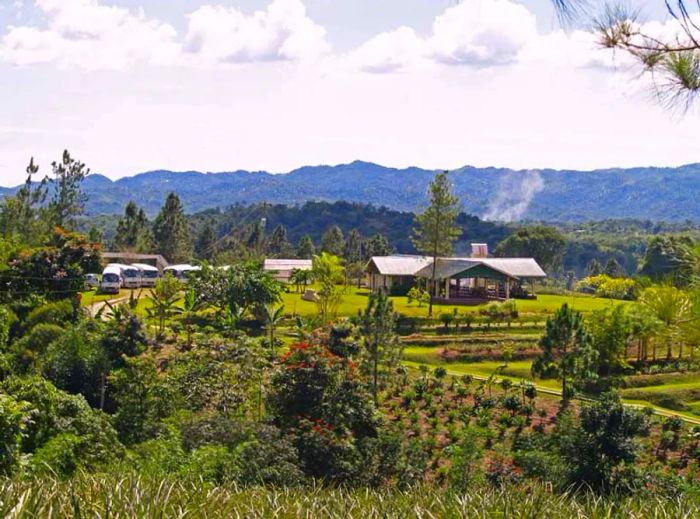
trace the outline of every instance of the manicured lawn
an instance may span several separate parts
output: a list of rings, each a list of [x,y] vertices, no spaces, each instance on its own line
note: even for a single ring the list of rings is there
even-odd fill
[[[130,290],[122,290],[117,294],[103,294],[98,292],[94,289],[85,292],[81,292],[81,306],[84,307],[88,306],[92,304],[108,300],[117,299],[124,297],[128,297]]]
[[[516,300],[517,309],[522,313],[551,314],[565,303],[582,312],[589,312],[606,308],[621,302],[608,299],[590,297],[550,295],[541,295],[535,300]],[[369,292],[365,289],[358,289],[351,286],[347,291],[338,310],[338,314],[345,317],[357,315],[358,311],[366,308]],[[286,312],[298,314],[304,316],[315,315],[318,311],[315,303],[301,300],[301,293],[294,292],[290,286],[292,291],[282,296]],[[409,305],[406,297],[391,297],[395,311],[406,316],[419,317],[428,317],[428,305],[419,306],[415,302]],[[437,316],[442,313],[452,313],[456,308],[459,313],[477,312],[486,305],[475,306],[435,305],[433,313]]]

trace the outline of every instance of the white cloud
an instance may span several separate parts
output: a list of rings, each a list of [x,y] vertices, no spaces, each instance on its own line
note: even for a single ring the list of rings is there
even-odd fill
[[[300,60],[314,58],[329,51],[330,47],[325,38],[326,31],[307,16],[305,7],[300,0],[275,0],[263,11],[258,11],[248,16],[237,9],[218,6],[204,6],[189,15],[188,31],[185,40],[185,51],[211,62],[230,62],[235,63],[257,61],[284,60]]]
[[[536,37],[535,17],[523,6],[507,0],[468,0],[448,9],[434,20],[432,37],[427,40],[428,54],[439,63],[454,65],[497,65],[513,62],[526,44]]]
[[[394,31],[380,34],[366,42],[353,52],[349,57],[350,64],[365,71],[378,73],[393,72],[403,68],[408,65],[422,59],[424,48],[423,42],[413,29],[408,27],[401,27]]]
[[[596,67],[611,66],[611,56],[609,52],[596,48],[596,36],[590,32],[576,31],[569,33],[559,30],[545,35],[537,33],[535,16],[522,5],[510,0],[464,0],[460,3],[447,9],[433,21],[431,34],[420,36],[411,28],[403,27],[376,36],[354,51],[347,58],[347,62],[359,69],[370,72],[392,72],[427,64],[475,67],[479,68],[536,62],[578,67]]]
[[[62,67],[79,67],[89,69],[115,69],[124,68],[137,63],[164,64],[173,63],[179,52],[179,45],[175,42],[176,32],[173,27],[160,21],[147,18],[142,10],[134,12],[124,8],[102,5],[96,0],[37,0],[36,4],[46,17],[48,27],[19,26],[11,27],[4,36],[0,48],[0,59],[15,65],[29,65],[45,63],[54,63]]]
[[[0,143],[0,186],[21,182],[28,157],[34,156],[46,166],[66,147],[97,171],[116,177],[157,168],[215,170],[244,168],[282,171],[306,164],[351,161],[358,158],[398,166],[416,165],[433,168],[498,165],[521,168],[626,166],[696,161],[698,124],[695,118],[674,120],[639,91],[639,80],[610,67],[611,53],[595,49],[595,35],[584,31],[536,33],[531,14],[512,0],[466,0],[427,22],[425,31],[407,26],[372,37],[347,54],[329,53],[324,29],[311,19],[300,0],[276,0],[256,14],[214,5],[218,0],[191,13],[180,36],[171,26],[138,10],[111,6],[118,0],[38,0],[44,21],[9,28],[0,42],[0,104],[3,114]],[[376,0],[355,0],[372,9]]]
[[[154,65],[193,65],[203,63],[233,63],[280,60],[302,60],[313,59],[330,51],[325,29],[309,18],[301,0],[272,0],[265,10],[247,15],[237,9],[214,5],[204,5],[189,15],[187,31],[181,42],[171,24],[147,17],[142,8],[136,11],[107,4],[98,0],[36,0],[36,6],[46,17],[46,27],[26,26],[12,26],[4,36],[0,45],[0,59],[15,65],[29,65],[52,63],[62,67],[76,67],[88,69],[119,69],[142,63]]]

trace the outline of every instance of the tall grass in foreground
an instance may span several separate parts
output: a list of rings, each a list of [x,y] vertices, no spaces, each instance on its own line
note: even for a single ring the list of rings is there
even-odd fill
[[[363,519],[386,518],[522,518],[568,519],[573,518],[689,518],[700,517],[700,504],[681,498],[667,498],[647,496],[608,498],[587,494],[551,494],[544,486],[536,485],[498,490],[488,487],[480,487],[461,495],[428,488],[421,488],[410,491],[345,490],[322,488],[282,489],[218,487],[196,482],[153,481],[136,477],[82,476],[68,482],[50,480],[18,481],[0,480],[0,518],[54,518],[73,517],[92,518],[123,517],[168,518],[205,517],[238,518],[354,518]]]

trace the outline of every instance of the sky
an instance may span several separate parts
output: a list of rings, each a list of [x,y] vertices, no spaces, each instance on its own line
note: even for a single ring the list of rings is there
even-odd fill
[[[0,185],[15,185],[23,181],[29,157],[34,157],[46,174],[65,148],[95,171],[114,179],[156,169],[212,171],[257,170],[284,172],[304,165],[333,164],[364,160],[395,167],[456,168],[467,165],[510,167],[519,169],[672,166],[700,161],[696,153],[700,119],[694,110],[682,115],[659,107],[649,82],[625,56],[599,49],[587,26],[562,26],[548,0],[0,0]],[[635,1],[649,27],[666,27],[671,23],[661,0]]]

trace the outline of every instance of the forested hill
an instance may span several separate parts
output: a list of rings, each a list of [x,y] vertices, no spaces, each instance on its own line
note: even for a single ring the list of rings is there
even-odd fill
[[[673,168],[651,168],[608,169],[584,172],[561,170],[517,171],[506,169],[465,167],[452,173],[452,180],[467,213],[493,218],[559,221],[597,220],[611,218],[631,218],[670,221],[700,220],[700,205],[697,200],[700,192],[700,163]],[[114,182],[100,175],[92,174],[86,180],[84,186],[89,196],[88,211],[90,215],[121,213],[128,200],[135,199],[151,216],[158,212],[168,192],[176,190],[190,213],[214,207],[226,207],[239,202],[249,203],[266,202],[293,205],[311,200],[326,201],[342,200],[370,204],[405,211],[418,211],[426,202],[426,187],[435,172],[418,168],[396,169],[357,161],[346,165],[306,167],[284,174],[240,171],[225,173],[212,173],[155,171],[124,178]]]

